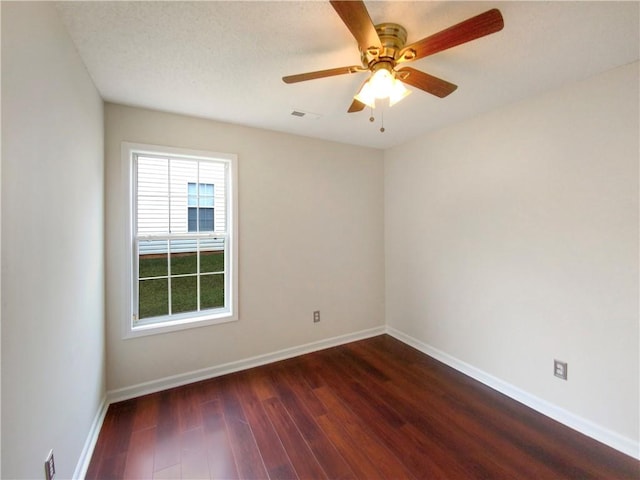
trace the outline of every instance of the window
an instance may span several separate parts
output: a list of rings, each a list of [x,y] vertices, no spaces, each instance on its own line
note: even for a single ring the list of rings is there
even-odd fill
[[[123,154],[129,175],[131,218],[129,223],[130,275],[130,303],[125,336],[135,336],[233,320],[237,319],[237,242],[236,235],[237,215],[236,210],[237,200],[236,159],[234,155],[130,144],[124,143]]]
[[[188,182],[188,232],[205,231],[214,231],[214,185],[206,183],[197,183]]]

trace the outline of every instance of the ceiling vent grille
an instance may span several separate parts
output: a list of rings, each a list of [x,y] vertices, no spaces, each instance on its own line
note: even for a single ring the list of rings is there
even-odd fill
[[[290,114],[295,117],[311,119],[318,119],[322,116],[321,115],[297,109],[293,109]]]

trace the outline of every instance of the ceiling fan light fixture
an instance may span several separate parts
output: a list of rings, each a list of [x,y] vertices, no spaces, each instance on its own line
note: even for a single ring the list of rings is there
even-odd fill
[[[376,98],[386,98],[392,90],[394,81],[395,80],[393,74],[386,68],[381,68],[374,71],[368,82]]]
[[[370,78],[364,84],[360,90],[354,97],[357,100],[371,108],[375,108],[375,100],[380,99],[389,98],[390,107],[405,97],[411,92],[405,88],[401,81],[397,80],[395,75],[389,66],[383,63],[379,68],[375,69]]]
[[[358,93],[354,97],[355,99],[371,108],[375,108],[375,102],[376,98],[370,83],[369,81],[366,81]]]
[[[406,88],[400,80],[394,79],[394,83],[391,92],[389,96],[389,106],[392,106],[407,96],[412,92]]]

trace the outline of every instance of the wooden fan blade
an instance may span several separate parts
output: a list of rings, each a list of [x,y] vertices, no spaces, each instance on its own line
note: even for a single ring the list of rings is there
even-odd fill
[[[446,81],[410,67],[405,67],[396,71],[396,77],[405,83],[420,89],[443,99],[457,89],[457,86]]]
[[[499,31],[504,27],[503,17],[498,9],[493,9],[462,22],[407,46],[401,49],[397,63],[405,62],[419,59]]]
[[[348,110],[348,113],[352,113],[362,111],[366,106],[365,104],[355,99],[354,99]]]
[[[362,52],[366,52],[375,49],[375,56],[379,53],[382,46],[374,25],[363,2],[359,0],[349,0],[345,1],[337,0],[331,0],[330,2],[333,7],[352,34],[356,40]]]
[[[342,67],[331,69],[286,76],[281,79],[288,84],[304,81],[346,74],[356,73],[368,70],[360,66],[350,66],[346,67]]]

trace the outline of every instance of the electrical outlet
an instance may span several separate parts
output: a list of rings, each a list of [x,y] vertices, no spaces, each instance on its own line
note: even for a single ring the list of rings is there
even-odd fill
[[[557,360],[554,360],[554,374],[555,376],[564,380],[567,380],[568,368],[568,363]]]
[[[45,477],[46,480],[53,480],[55,476],[55,464],[54,460],[53,451],[51,450],[48,455],[44,463]]]
[[[313,314],[313,322],[316,323],[320,322],[320,311],[314,311]]]

